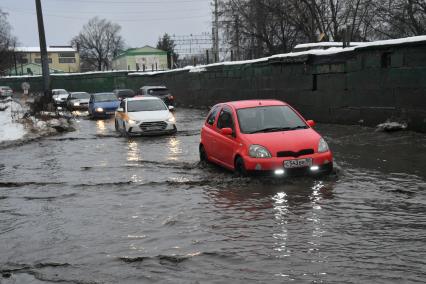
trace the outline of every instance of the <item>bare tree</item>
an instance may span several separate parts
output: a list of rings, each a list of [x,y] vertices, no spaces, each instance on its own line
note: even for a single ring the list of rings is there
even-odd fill
[[[15,46],[17,41],[15,37],[10,33],[11,27],[7,19],[7,14],[0,9],[0,74],[4,74],[6,69],[10,68],[13,64],[13,55],[14,51],[13,50]]]
[[[72,39],[72,43],[79,51],[82,63],[83,69],[95,70],[108,70],[111,66],[112,59],[122,51],[124,47],[124,41],[120,33],[121,28],[120,25],[113,23],[105,19],[100,19],[96,17],[90,20],[86,25],[84,25],[82,30],[77,36]]]

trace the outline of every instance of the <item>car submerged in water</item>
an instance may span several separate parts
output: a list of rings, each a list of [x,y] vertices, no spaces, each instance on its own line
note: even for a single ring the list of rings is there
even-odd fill
[[[89,101],[89,105],[88,109],[90,118],[94,119],[95,118],[105,118],[113,116],[120,104],[120,102],[114,93],[97,93],[91,95]]]
[[[154,96],[159,98],[164,101],[164,103],[168,106],[174,106],[175,104],[174,96],[173,96],[168,88],[164,86],[145,86],[140,88],[140,95],[145,96]]]
[[[166,106],[162,100],[156,97],[146,96],[140,97],[128,98],[121,101],[120,105],[115,114],[115,128],[117,131],[126,135],[159,135],[176,133],[177,130],[175,122],[175,118],[171,111],[174,107],[170,106]]]
[[[283,176],[329,174],[333,168],[333,156],[325,140],[312,128],[316,124],[311,120],[307,121],[289,105],[277,100],[249,100],[216,104],[209,113],[201,132],[201,141],[199,146],[200,160],[205,161],[210,161],[243,175],[252,174]]]

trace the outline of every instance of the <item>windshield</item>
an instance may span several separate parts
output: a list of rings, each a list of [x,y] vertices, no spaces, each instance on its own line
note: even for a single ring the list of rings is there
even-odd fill
[[[55,95],[68,95],[68,92],[65,90],[54,90],[53,93]]]
[[[127,89],[129,90],[119,90],[117,91],[118,95],[118,96],[123,97],[133,97],[135,94],[133,90]]]
[[[129,112],[150,111],[160,111],[167,110],[167,108],[164,103],[160,100],[158,99],[154,99],[156,100],[143,100],[129,101],[127,104],[127,111]]]
[[[151,88],[153,89],[149,89],[147,92],[149,95],[156,96],[168,95],[169,94],[169,90],[166,88]]]
[[[116,101],[118,100],[114,93],[105,93],[103,94],[98,94],[94,96],[94,102],[101,102]]]
[[[72,93],[71,95],[71,99],[88,99],[90,98],[90,94],[83,92],[81,93]]]
[[[237,110],[238,119],[241,132],[249,134],[251,133],[268,132],[291,130],[297,129],[308,128],[304,121],[288,106],[264,106],[262,107],[246,108]]]

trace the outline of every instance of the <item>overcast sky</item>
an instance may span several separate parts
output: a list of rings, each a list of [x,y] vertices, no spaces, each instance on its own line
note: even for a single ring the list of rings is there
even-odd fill
[[[84,24],[91,18],[95,16],[108,19],[122,26],[122,35],[129,47],[138,47],[146,45],[155,46],[159,36],[165,33],[180,35],[199,34],[211,31],[211,0],[42,0],[47,45],[68,45],[73,36],[78,34]],[[19,46],[38,46],[38,40],[37,25],[34,0],[0,0],[0,8],[9,14],[8,19],[12,27],[12,33],[19,38]]]

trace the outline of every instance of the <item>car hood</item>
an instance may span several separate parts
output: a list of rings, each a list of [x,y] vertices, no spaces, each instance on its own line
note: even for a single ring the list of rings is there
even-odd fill
[[[107,102],[96,102],[94,103],[94,107],[109,108],[118,108],[118,107],[120,103],[120,101],[109,101]]]
[[[89,101],[89,99],[74,99],[70,100],[72,103],[88,103]]]
[[[127,113],[129,118],[136,121],[142,121],[146,122],[153,121],[164,121],[168,119],[171,113],[167,110],[162,110],[160,111],[151,111],[131,112]]]
[[[302,129],[287,131],[274,132],[264,133],[248,134],[244,134],[244,139],[250,144],[255,144],[260,145],[266,147],[270,152],[274,157],[278,151],[290,151],[297,152],[304,149],[312,149],[317,152],[318,147],[318,143],[321,136],[317,132],[310,128],[306,129]]]

